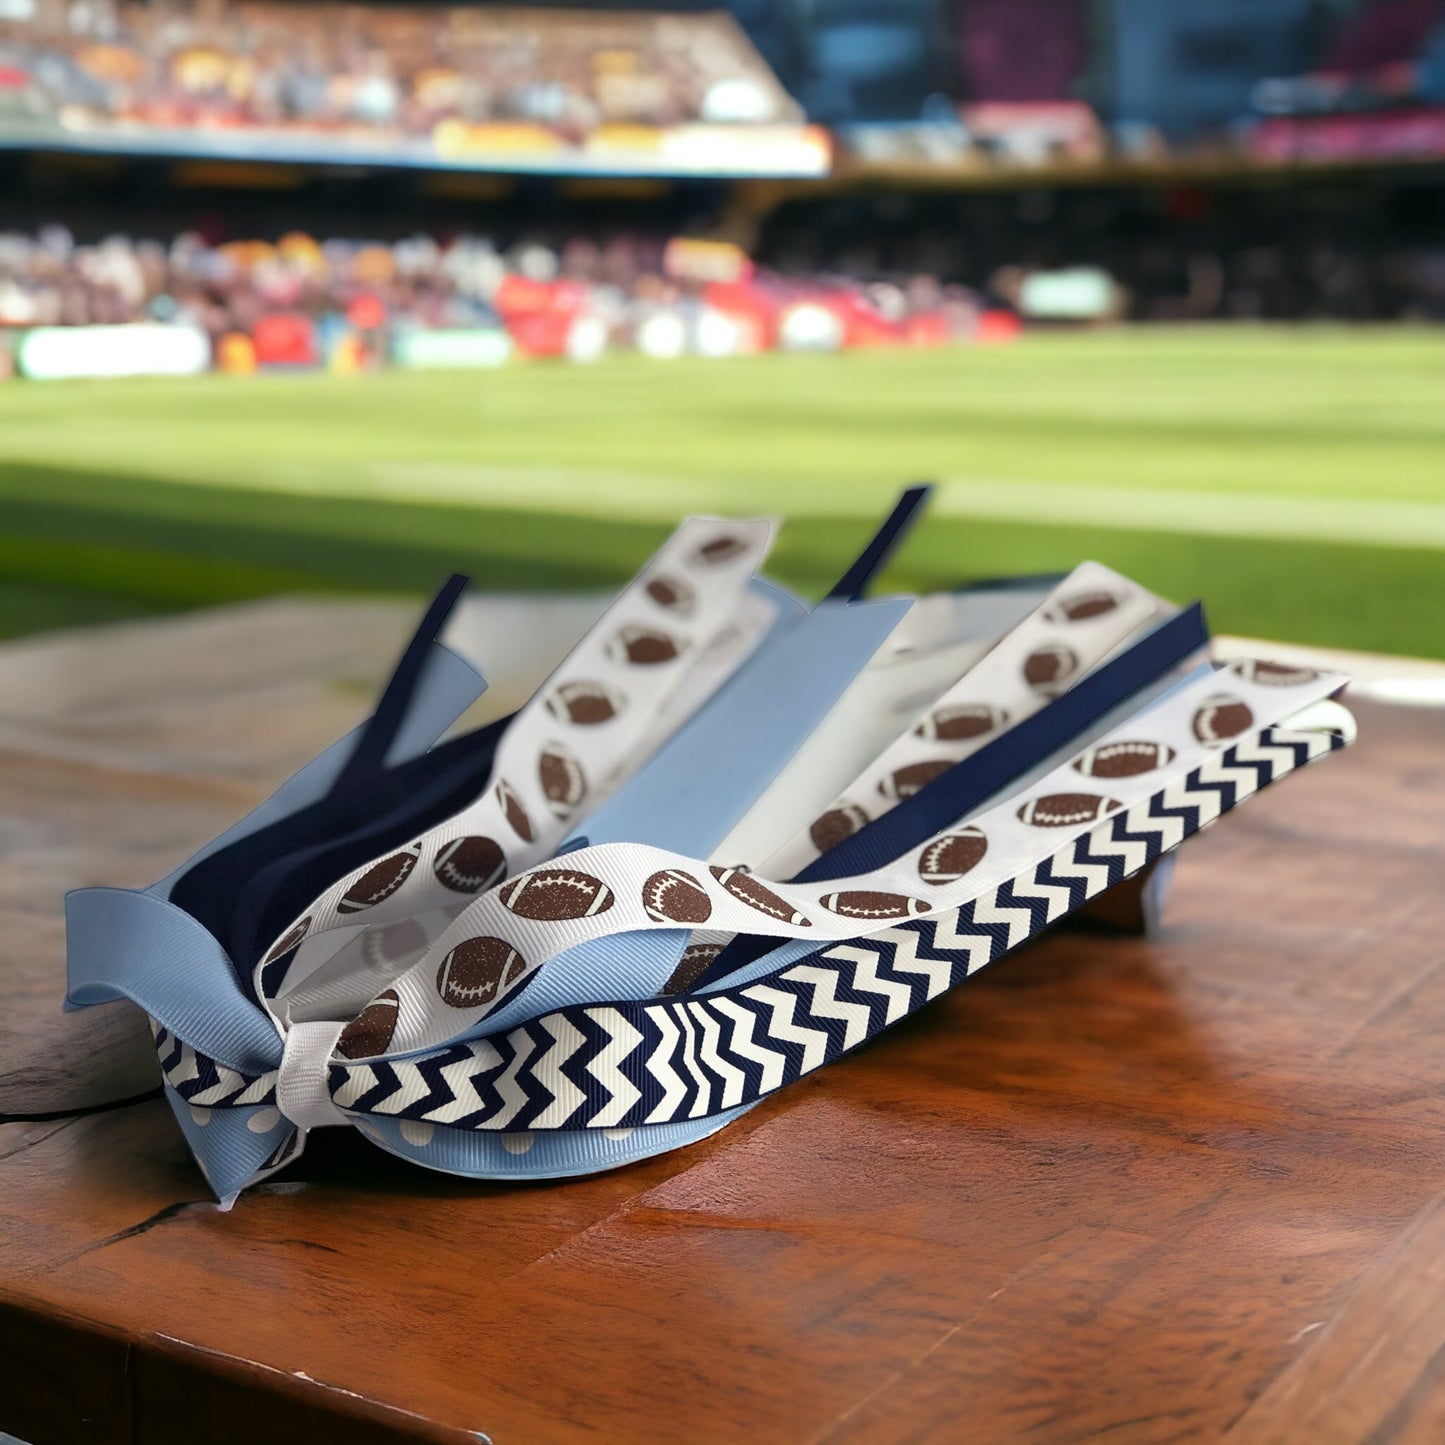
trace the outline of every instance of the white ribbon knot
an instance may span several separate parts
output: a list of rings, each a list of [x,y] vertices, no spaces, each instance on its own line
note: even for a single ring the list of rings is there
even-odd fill
[[[328,1087],[328,1065],[345,1022],[320,1021],[290,1024],[285,1033],[283,1053],[276,1085],[276,1102],[281,1113],[301,1130],[328,1126],[347,1125],[351,1122],[346,1113],[335,1105]]]

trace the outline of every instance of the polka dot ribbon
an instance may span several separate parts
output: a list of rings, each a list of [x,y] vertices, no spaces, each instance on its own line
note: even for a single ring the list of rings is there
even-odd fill
[[[518,876],[472,905],[430,958],[377,998],[342,1031],[324,1072],[330,1108],[420,1162],[451,1168],[469,1134],[499,1137],[513,1156],[528,1152],[537,1133],[577,1131],[579,1159],[646,1130],[661,1148],[688,1121],[721,1120],[858,1046],[1297,768],[1333,752],[1353,736],[1347,712],[1323,700],[1343,686],[1343,677],[1247,661],[1182,685],[1139,714],[1097,738],[1042,779],[939,835],[877,873],[805,888],[625,844],[581,851]],[[776,963],[765,957],[719,987],[689,997],[588,1000],[580,978],[578,999],[488,1034],[485,1016],[542,969],[565,966],[568,950],[589,939],[721,922],[729,929],[819,944]],[[277,1074],[250,1076],[216,1065],[161,1029],[156,1040],[172,1092],[190,1111],[190,1131],[233,1110],[258,1135],[283,1134],[255,1179],[287,1162],[300,1144],[277,1110]],[[434,1018],[449,1019],[444,1040],[416,1046]]]

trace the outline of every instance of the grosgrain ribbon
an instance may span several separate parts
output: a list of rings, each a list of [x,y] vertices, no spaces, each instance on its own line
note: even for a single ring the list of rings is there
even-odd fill
[[[1007,798],[967,823],[928,839],[884,866],[851,878],[815,883],[789,883],[634,843],[582,849],[516,876],[469,905],[423,958],[395,980],[387,998],[374,1000],[371,1008],[388,1011],[385,1027],[377,1012],[357,1020],[338,1046],[343,1054],[404,1053],[468,1036],[543,969],[582,944],[613,935],[691,928],[782,938],[849,939],[890,927],[900,921],[961,906],[975,889],[1011,875],[1037,848],[1040,833],[1052,838],[1091,825],[1150,793],[1157,779],[1201,760],[1211,747],[1288,716],[1343,685],[1343,677],[1307,672],[1262,673],[1265,683],[1233,670],[1199,679],[1124,724],[1034,786],[1025,802]]]
[[[1193,658],[1202,658],[1209,639],[1201,607],[1197,603],[1140,635],[1067,691],[1027,717],[985,739],[982,746],[937,775],[905,799],[893,799],[886,811],[837,841],[794,876],[793,882],[814,882],[879,868],[983,804],[992,794],[1019,783],[1037,763],[1107,727],[1110,717],[1141,709]],[[759,938],[715,936],[708,941],[722,952],[709,959],[700,945],[691,951],[691,967],[679,967],[678,981],[700,985],[713,982],[758,956],[766,946]]]
[[[1260,663],[1186,681],[1143,710],[1124,699],[1202,637],[1196,609],[1139,636],[1162,605],[1117,575],[1087,563],[1027,617],[1010,605],[1012,632],[921,718],[866,768],[839,800],[921,762],[935,770],[817,857],[790,883],[709,862],[706,850],[763,791],[910,603],[850,604],[902,534],[919,498],[910,494],[820,609],[783,615],[742,568],[728,600],[670,655],[626,607],[676,603],[646,588],[653,563],[518,717],[393,768],[390,735],[408,719],[423,654],[415,643],[342,773],[341,792],[246,835],[164,886],[241,877],[236,925],[290,894],[317,869],[393,829],[392,842],[323,893],[302,936],[278,938],[253,980],[271,1018],[233,992],[176,1009],[122,974],[182,977],[183,955],[211,950],[218,980],[232,964],[193,918],[154,961],[102,896],[152,907],[155,901],[102,889],[77,896],[76,919],[96,902],[92,933],[118,921],[126,962],[93,988],[97,998],[129,994],[152,1010],[168,1101],[223,1199],[295,1157],[309,1128],[354,1122],[383,1146],[433,1166],[477,1174],[564,1174],[618,1163],[701,1137],[794,1079],[852,1048],[1187,837],[1254,791],[1346,741],[1342,712],[1319,730],[1280,725],[1343,680]],[[451,887],[442,875],[480,837],[469,808],[499,827],[510,815],[497,786],[512,771],[536,784],[526,797],[511,783],[537,849],[508,851],[474,890]],[[713,932],[736,936],[727,973],[658,998],[659,966],[694,939],[714,955]],[[559,724],[563,741],[607,739],[583,772],[586,802],[574,798],[576,769],[541,766]],[[942,706],[991,704],[1013,715],[979,734],[940,735]],[[680,663],[624,729],[618,678]],[[692,566],[711,569],[738,559],[735,522],[720,537],[693,538]],[[1088,717],[1128,718],[1064,762],[1058,750]],[[947,649],[951,611],[933,604],[912,630]],[[855,659],[808,672],[837,622]],[[562,856],[546,860],[599,797],[596,844],[574,836]],[[237,1051],[246,1009],[272,1034]],[[486,778],[484,797],[459,809],[442,803]],[[367,818],[368,788],[389,787],[378,818]],[[272,830],[289,852],[265,858]],[[416,769],[417,798],[395,786]],[[947,824],[920,837],[921,819]]]
[[[388,733],[385,756],[397,759],[395,771],[407,773],[430,765],[438,749],[428,747],[486,686],[474,668],[435,642],[435,631],[424,624],[409,651],[420,649],[424,659],[398,695],[400,706],[388,719],[387,709],[314,759],[260,806],[195,856],[190,864],[143,891],[88,887],[66,894],[67,1007],[82,1007],[126,998],[179,1028],[202,1048],[240,1068],[275,1054],[275,1030],[249,997],[221,940],[228,916],[217,907],[209,916],[200,905],[215,899],[181,898],[190,867],[207,869],[279,834],[295,848],[308,845],[356,800],[349,790],[356,777],[345,765],[360,741],[379,725]]]
[[[367,984],[417,953],[466,900],[552,853],[583,809],[608,792],[622,768],[656,729],[658,714],[719,636],[734,626],[746,586],[771,545],[772,524],[695,518],[683,524],[510,723],[497,748],[492,776],[479,798],[420,837],[336,881],[279,935],[256,967],[255,989],[280,1020],[343,1016],[376,990]],[[283,1003],[276,964],[291,955]],[[374,932],[403,919],[407,927]],[[715,687],[726,675],[709,675]]]
[[[771,969],[767,958],[730,986],[691,999],[564,1007],[500,1035],[405,1057],[329,1066],[332,1098],[381,1145],[436,1166],[474,1173],[508,1173],[499,1159],[520,1164],[546,1130],[593,1130],[591,1138],[562,1134],[547,1173],[571,1173],[698,1138],[776,1088],[844,1052],[1165,851],[1261,787],[1344,743],[1344,735],[1264,730],[1240,733],[1236,745],[1209,754],[1182,779],[1180,758],[1152,780],[1156,791],[1071,840],[1063,829],[1064,846],[956,911],[914,919]],[[274,1107],[276,1075],[250,1076],[223,1068],[163,1032],[157,1040],[180,1120],[192,1138],[219,1127],[233,1108],[256,1143],[276,1146],[255,1177],[288,1161],[298,1141],[266,1135],[285,1126]],[[1258,717],[1229,710],[1247,701],[1219,689],[1216,676],[1191,684],[1165,699],[1175,719],[1187,707],[1195,743],[1201,729],[1217,748],[1227,740],[1224,731],[1300,706],[1300,677],[1262,664],[1243,667],[1262,699]],[[1139,728],[1130,726],[1131,738],[1110,737],[1088,749],[1089,767],[1097,767],[1102,750],[1118,741],[1138,743]],[[1341,679],[1320,677],[1304,683],[1309,697],[1336,689]]]
[[[1210,823],[1261,787],[1345,744],[1343,735],[1265,729],[968,903],[935,919],[914,919],[818,952],[746,984],[686,999],[577,1006],[542,1016],[497,1038],[453,1045],[426,1058],[331,1064],[328,1077],[333,1099],[345,1110],[466,1129],[495,1131],[634,1128],[699,1118],[748,1105],[849,1052]]]
[[[706,1117],[745,1106],[849,1051],[1189,836],[1264,786],[1345,744],[1343,731],[1307,732],[1271,726],[1238,734],[1233,744],[1173,762],[1130,802],[1094,825],[1063,830],[1011,864],[1015,870],[954,908],[900,922],[713,993],[680,1000],[601,1003],[553,1011],[501,1036],[448,1046],[420,1055],[330,1065],[327,1079],[335,1103],[352,1116],[387,1116],[402,1121],[415,1148],[454,1131],[622,1130]],[[266,1105],[274,1096],[274,1075],[252,1078],[215,1068],[172,1039],[161,1037],[162,1060],[176,1090],[201,1110],[233,1105]],[[1137,730],[1089,749],[1096,766],[1102,749],[1140,741]],[[1031,790],[1020,811],[1055,795]],[[1195,688],[1190,704],[1209,700]]]
[[[188,887],[198,902],[215,904],[218,929],[229,917],[244,926],[253,919],[249,909],[234,907],[239,896],[261,906],[255,887],[268,874],[293,893],[308,869],[414,817],[429,821],[450,811],[436,809],[493,761],[497,739],[515,718],[437,745],[424,755],[377,772],[379,758],[408,757],[401,732],[390,746],[398,717],[415,733],[411,712],[421,714],[423,696],[448,696],[418,689],[417,649],[431,643],[459,589],[459,578],[434,603],[361,739],[340,744],[244,821],[159,886],[140,894],[108,889],[83,890],[70,899],[73,998],[78,1003],[128,996],[148,1007],[160,1036],[171,1037],[170,1025],[180,1021],[184,1037],[216,1040],[218,1067],[245,1069],[249,1058],[284,1052],[251,1030],[252,1008],[238,993],[234,967],[198,918],[160,902],[166,891]],[[754,580],[722,631],[673,692],[656,707],[631,756],[614,771],[623,774],[722,685],[766,628],[787,637],[770,619],[797,620],[805,611],[786,593]],[[223,1198],[295,1152],[301,1140],[273,1105],[224,1113],[186,1108],[174,1088],[166,1092],[203,1168]],[[831,650],[832,689],[866,658],[911,604],[890,602],[851,609],[858,617]],[[897,540],[924,494],[914,491],[896,508],[884,532],[850,570],[860,588]],[[298,1087],[315,1054],[308,1041],[319,1029],[303,1019],[293,1039],[283,1025],[285,1069]],[[347,775],[347,786],[311,802],[301,783],[322,770]],[[363,936],[375,956],[408,921],[404,918]],[[365,808],[372,788],[388,795],[389,821],[369,818]],[[101,931],[114,933],[113,966],[95,968]],[[268,981],[283,982],[288,953],[257,976],[264,998]],[[201,958],[221,986],[219,994],[198,991],[203,977],[194,971]],[[416,775],[419,792],[397,796],[395,784]],[[732,546],[714,547],[704,561],[711,566],[732,553]],[[450,721],[478,690],[475,686],[442,716]],[[313,1079],[301,1092],[288,1087],[288,1098],[317,1097]],[[162,925],[172,931],[159,953],[152,949]],[[334,1122],[334,1109],[307,1116]],[[328,829],[350,829],[350,841]],[[206,885],[196,892],[197,868]],[[284,852],[272,857],[272,839]],[[289,814],[284,803],[303,805]]]
[[[1098,563],[1084,562],[984,656],[912,720],[908,728],[822,810],[810,825],[776,850],[759,867],[770,877],[792,878],[816,858],[983,747],[992,738],[1029,717],[1070,688],[1138,628],[1157,615],[1162,605],[1141,587]]]
[[[262,1000],[275,999],[278,1022],[352,1016],[387,977],[408,964],[466,903],[456,894],[478,891],[554,851],[560,830],[543,828],[527,814],[508,778],[527,777],[539,730],[573,723],[584,777],[597,775],[597,756],[605,756],[614,778],[634,774],[617,807],[589,817],[588,830],[627,829],[638,813],[683,825],[666,840],[689,848],[714,825],[746,805],[758,777],[765,781],[833,702],[838,687],[872,654],[913,604],[901,598],[874,603],[836,601],[842,589],[855,598],[905,534],[929,493],[918,487],[905,493],[826,602],[811,614],[798,615],[791,598],[757,582],[724,613],[720,606],[700,662],[634,703],[616,705],[640,663],[617,644],[640,631],[630,619],[640,600],[648,617],[658,602],[676,608],[680,587],[692,587],[682,604],[699,631],[707,632],[700,587],[684,582],[688,567],[713,575],[739,552],[739,524],[693,522],[669,543],[513,721],[498,750],[496,787],[463,813],[335,886],[278,940],[256,971]],[[693,759],[719,747],[746,765],[719,789],[715,768],[698,777]],[[723,708],[703,708],[701,718],[688,724],[689,715],[731,678]],[[542,770],[569,745],[552,743],[541,751]],[[519,815],[530,835],[519,843],[510,835]],[[342,911],[362,917],[360,928],[337,916]],[[773,626],[767,645],[756,645],[766,627]],[[687,766],[675,766],[681,746]]]

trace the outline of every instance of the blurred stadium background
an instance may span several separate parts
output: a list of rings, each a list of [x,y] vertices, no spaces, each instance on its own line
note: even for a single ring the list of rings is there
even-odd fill
[[[736,0],[730,4],[427,7],[229,0],[0,0],[0,636],[295,590],[423,591],[457,567],[488,588],[596,587],[626,576],[682,511],[731,508],[788,514],[775,572],[815,590],[901,481],[943,479],[939,513],[901,557],[894,578],[917,586],[1064,567],[1091,555],[1180,600],[1203,594],[1218,628],[1293,641],[1445,656],[1445,0]]]

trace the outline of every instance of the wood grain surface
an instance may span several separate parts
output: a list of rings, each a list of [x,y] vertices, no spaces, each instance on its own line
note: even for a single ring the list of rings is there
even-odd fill
[[[300,1162],[220,1213],[158,1100],[70,1119],[0,1123],[0,1426],[40,1445],[56,1442],[406,1441],[891,1442],[903,1441],[1436,1445],[1445,1426],[1445,714],[1363,705],[1358,747],[1269,792],[1185,847],[1160,933],[1149,939],[1054,931],[851,1057],[784,1091],[703,1145],[586,1181],[504,1186],[470,1183],[405,1165],[349,1131],[321,1131]],[[34,1067],[60,1036],[80,1094],[103,1095],[113,1062],[71,1030],[75,1018],[39,1009],[61,993],[57,891],[64,883],[149,881],[361,713],[365,695],[317,688],[313,717],[253,763],[216,708],[207,754],[183,770],[132,762],[96,719],[46,749],[39,724],[0,730],[1,1075]],[[137,712],[129,738],[152,750]]]
[[[280,781],[363,719],[419,612],[414,603],[272,599],[154,621],[46,635],[0,646],[0,926],[7,941],[0,1015],[0,1116],[101,1106],[154,1089],[157,1079],[150,1037],[139,1014],[115,1007],[57,1015],[57,963],[63,948],[62,893],[70,888],[102,884],[140,888],[158,879],[268,795]],[[596,615],[600,601],[592,596],[540,600],[493,595],[464,600],[447,629],[446,640],[485,670],[491,686],[467,718],[476,724],[519,706]]]

